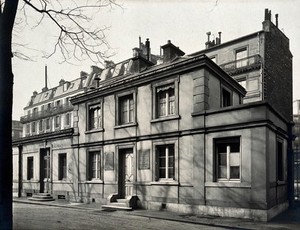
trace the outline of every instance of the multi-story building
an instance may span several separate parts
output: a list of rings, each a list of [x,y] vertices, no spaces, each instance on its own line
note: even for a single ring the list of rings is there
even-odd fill
[[[294,160],[294,180],[295,198],[296,200],[300,200],[300,100],[295,100],[293,104],[293,117],[294,125],[293,130],[294,140],[293,144]]]
[[[61,178],[66,178],[66,155],[59,156],[59,162],[53,161],[53,154],[64,149],[65,153],[72,151],[71,144],[72,146],[73,124],[73,107],[69,99],[75,95],[84,92],[86,85],[93,85],[90,79],[100,70],[93,65],[91,75],[81,71],[79,78],[69,82],[62,79],[57,87],[48,89],[47,83],[40,93],[34,92],[24,110],[25,115],[20,118],[23,125],[23,138],[16,139],[13,143],[13,162],[14,166],[13,170],[13,191],[15,195],[25,194],[30,195],[37,192],[46,192],[61,187],[60,183],[54,183]],[[50,171],[53,165],[56,169],[58,164],[64,165],[64,169],[60,171]],[[50,180],[52,185],[46,186]],[[47,69],[45,67],[45,77],[47,78],[46,74]]]
[[[271,19],[271,11],[265,9],[265,19],[263,22],[263,29],[259,31],[247,35],[225,43],[221,43],[221,31],[215,41],[210,41],[210,32],[208,32],[208,41],[205,43],[206,49],[195,53],[193,55],[205,54],[215,62],[234,79],[240,83],[247,91],[247,93],[244,99],[244,103],[259,101],[266,101],[283,114],[288,120],[292,121],[292,55],[289,46],[289,40],[283,32],[278,27],[278,14],[275,15],[276,21],[274,25]]]
[[[21,121],[13,120],[12,123],[12,139],[22,138],[20,137],[22,137],[22,133],[23,127],[21,123],[19,122]]]
[[[208,40],[206,50],[187,55],[170,41],[161,47],[163,55],[159,57],[151,54],[149,40],[135,48],[133,57],[116,64],[107,61],[105,69],[98,69],[87,76],[80,78],[77,90],[72,91],[71,103],[73,107],[70,129],[55,130],[55,124],[51,123],[49,132],[39,133],[37,129],[32,130],[32,123],[48,118],[33,116],[39,113],[41,104],[47,105],[70,95],[55,96],[59,87],[47,91],[53,96],[41,103],[44,92],[34,95],[29,105],[24,109],[32,111],[22,119],[26,130],[24,138],[15,143],[14,154],[22,159],[21,175],[17,179],[20,194],[27,195],[37,192],[49,192],[55,196],[77,201],[108,203],[113,206],[116,201],[123,202],[128,206],[140,206],[150,209],[164,209],[183,212],[268,220],[288,207],[287,195],[289,127],[291,119],[292,61],[287,38],[270,20],[270,12],[266,10],[266,16],[262,31],[224,43],[217,39],[217,44]],[[47,115],[55,122],[57,114],[51,114]],[[277,90],[277,83],[286,88]],[[272,48],[274,43],[278,44],[277,51]],[[32,112],[37,106],[39,111]],[[282,56],[278,56],[279,49]]]

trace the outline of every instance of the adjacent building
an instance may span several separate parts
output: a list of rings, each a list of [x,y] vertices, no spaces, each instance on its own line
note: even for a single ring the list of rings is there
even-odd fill
[[[20,137],[22,137],[23,127],[22,123],[20,121],[16,120],[12,120],[12,139],[22,138]]]
[[[23,109],[27,115],[21,118],[25,130],[22,138],[14,142],[14,165],[19,165],[18,169],[14,169],[14,191],[23,196],[29,196],[38,192],[48,192],[56,197],[81,202],[96,202],[112,205],[118,201],[123,202],[128,206],[138,206],[149,209],[164,209],[181,212],[268,220],[288,207],[288,168],[290,136],[289,129],[292,118],[292,57],[289,47],[289,40],[278,28],[277,16],[275,26],[271,21],[271,13],[266,9],[263,30],[222,44],[220,35],[215,42],[208,39],[205,50],[187,55],[169,40],[162,48],[162,55],[152,55],[149,40],[133,49],[133,57],[116,64],[108,61],[104,69],[94,67],[90,74],[81,74],[80,78],[69,83],[63,82],[57,87],[33,94],[29,104]],[[70,122],[65,121],[70,112]]]
[[[300,100],[295,100],[293,104],[293,117],[294,125],[293,130],[294,140],[293,144],[294,160],[294,180],[295,198],[296,200],[300,200]]]

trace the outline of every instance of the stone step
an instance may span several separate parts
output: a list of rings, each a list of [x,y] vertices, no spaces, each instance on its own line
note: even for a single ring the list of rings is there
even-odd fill
[[[117,202],[120,203],[126,203],[127,201],[127,199],[117,199]]]
[[[130,207],[117,205],[117,204],[116,202],[112,202],[114,203],[110,203],[109,205],[102,205],[102,209],[118,210],[130,211],[134,210]]]
[[[36,193],[38,194],[33,194],[33,196],[27,199],[30,199],[28,200],[39,201],[52,201],[56,200],[50,195],[52,194],[46,193]]]

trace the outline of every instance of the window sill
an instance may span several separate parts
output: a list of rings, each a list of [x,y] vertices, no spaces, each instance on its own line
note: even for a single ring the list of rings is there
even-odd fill
[[[36,183],[40,182],[37,180],[31,179],[29,180],[24,180],[21,182],[28,183]]]
[[[104,129],[102,128],[97,128],[99,129],[94,129],[85,131],[85,134],[88,134],[100,132],[104,132]]]
[[[70,184],[73,182],[69,181],[65,180],[67,179],[63,179],[61,180],[57,180],[53,181],[53,184]]]
[[[153,120],[152,118],[151,123],[161,122],[165,121],[172,120],[180,119],[180,115],[172,115],[170,116],[161,117],[154,119]]]
[[[85,181],[85,184],[103,184],[104,182],[102,180],[98,179],[92,179],[94,180]]]
[[[219,181],[217,182],[205,182],[205,187],[226,187],[230,188],[230,187],[247,188],[251,188],[251,184],[246,182],[234,181],[229,181],[223,182]]]
[[[179,186],[179,182],[177,181],[171,180],[173,181],[169,180],[171,181],[165,180],[162,180],[158,181],[150,182],[150,185],[160,185],[175,186]]]
[[[124,128],[137,126],[139,124],[135,123],[127,123],[125,124],[117,125],[113,128],[115,129],[119,129]]]

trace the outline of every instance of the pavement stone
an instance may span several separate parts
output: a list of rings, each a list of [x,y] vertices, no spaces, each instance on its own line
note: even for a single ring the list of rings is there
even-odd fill
[[[126,215],[133,215],[155,219],[163,219],[167,220],[197,224],[203,226],[212,226],[225,228],[232,229],[300,229],[300,207],[299,203],[296,207],[292,208],[281,214],[276,217],[268,222],[261,222],[249,220],[247,219],[229,218],[210,216],[199,216],[187,214],[177,213],[171,212],[164,210],[160,211],[148,210],[139,209],[131,211],[117,211]],[[98,212],[103,212],[101,204],[97,203],[71,203],[65,200],[61,199],[57,199],[53,201],[32,201],[25,198],[14,198],[12,202],[51,206],[85,210],[89,211]]]

